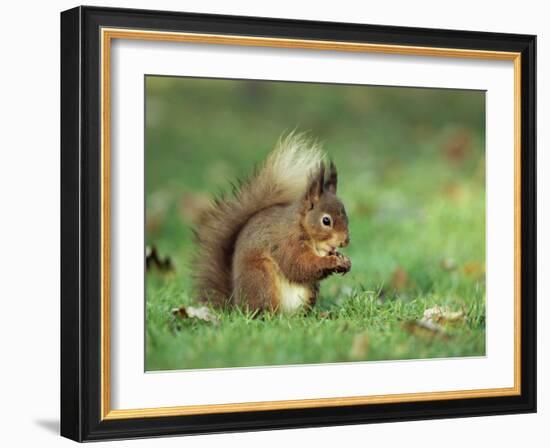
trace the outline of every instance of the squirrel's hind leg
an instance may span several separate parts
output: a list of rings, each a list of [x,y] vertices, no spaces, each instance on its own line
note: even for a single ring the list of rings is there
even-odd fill
[[[241,256],[239,262],[234,263],[233,282],[235,304],[251,311],[277,311],[280,301],[278,287],[278,270],[274,261],[269,256],[259,252],[250,253],[245,256]]]

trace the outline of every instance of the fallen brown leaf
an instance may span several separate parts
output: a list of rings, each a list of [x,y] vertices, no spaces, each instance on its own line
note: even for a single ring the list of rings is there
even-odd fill
[[[478,261],[468,261],[470,262],[465,263],[462,269],[465,275],[466,275],[473,278],[480,278],[484,276],[485,272],[485,265]]]
[[[462,198],[464,193],[462,188],[459,183],[453,182],[449,182],[451,183],[446,184],[443,189],[443,194],[449,199],[455,202],[459,202]]]
[[[401,291],[406,288],[409,282],[409,278],[407,273],[402,267],[397,267],[393,273],[390,283],[391,287],[397,291]]]
[[[183,306],[176,308],[172,309],[172,316],[182,319],[195,319],[211,323],[215,325],[219,325],[219,320],[217,316],[207,307],[203,306],[199,307],[187,306]]]
[[[445,307],[441,307],[437,305],[433,307],[425,310],[423,314],[423,320],[441,324],[444,323],[454,323],[464,321],[465,315],[463,310],[456,311],[452,311]]]
[[[437,337],[441,338],[445,340],[449,339],[449,336],[445,329],[438,324],[433,322],[422,319],[423,320],[413,320],[405,322],[403,326],[405,330],[413,335],[422,337],[426,337],[430,338]]]
[[[457,165],[461,164],[471,155],[473,148],[473,139],[471,131],[468,129],[460,129],[449,135],[442,145],[442,151],[446,159],[450,164]]]
[[[157,248],[154,246],[146,246],[146,260],[145,258],[146,265],[146,271],[148,272],[154,269],[164,273],[171,272],[175,269],[174,268],[171,258],[167,256],[161,258],[158,254]]]

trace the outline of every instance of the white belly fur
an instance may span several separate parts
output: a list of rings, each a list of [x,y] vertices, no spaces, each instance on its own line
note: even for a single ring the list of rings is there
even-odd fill
[[[301,308],[309,301],[311,293],[310,289],[305,286],[290,282],[284,278],[279,278],[280,302],[281,311],[287,313],[291,313]]]

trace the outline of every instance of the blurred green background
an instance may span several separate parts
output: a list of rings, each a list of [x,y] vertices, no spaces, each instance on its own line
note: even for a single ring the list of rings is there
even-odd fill
[[[454,356],[483,355],[485,350],[485,188],[484,144],[485,138],[485,92],[475,91],[237,80],[200,79],[148,76],[146,80],[146,242],[164,256],[169,256],[174,266],[173,273],[148,272],[146,282],[146,362],[148,370]],[[220,313],[218,326],[194,320],[174,322],[169,311],[174,307],[193,303],[189,262],[193,249],[191,228],[194,220],[214,194],[230,190],[230,182],[246,175],[266,156],[284,131],[307,131],[320,142],[339,169],[339,195],[346,205],[350,220],[351,245],[346,250],[353,263],[352,271],[344,277],[336,276],[322,282],[321,299],[315,311],[305,316],[273,316],[256,320],[232,311]],[[423,312],[435,305],[465,314],[461,322],[441,325],[441,333],[418,328],[412,323],[422,320]],[[247,349],[241,347],[243,336],[247,341]],[[358,350],[362,339],[366,348]]]

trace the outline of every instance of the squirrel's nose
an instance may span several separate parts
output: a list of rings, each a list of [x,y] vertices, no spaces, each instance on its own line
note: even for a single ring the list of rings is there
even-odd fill
[[[345,247],[349,245],[350,241],[350,239],[348,235],[345,240],[340,244],[340,247]]]

